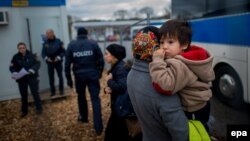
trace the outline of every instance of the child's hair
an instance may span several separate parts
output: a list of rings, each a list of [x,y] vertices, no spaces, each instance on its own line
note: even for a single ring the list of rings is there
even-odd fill
[[[177,39],[180,43],[180,45],[188,45],[188,49],[190,45],[192,36],[192,30],[188,22],[174,19],[173,20],[169,20],[162,25],[160,29],[160,33],[161,39],[168,38]]]

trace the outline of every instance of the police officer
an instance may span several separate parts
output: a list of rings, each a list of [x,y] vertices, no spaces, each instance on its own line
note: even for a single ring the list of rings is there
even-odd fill
[[[78,106],[80,114],[78,120],[84,122],[88,122],[88,112],[86,96],[85,90],[87,85],[90,93],[94,116],[94,127],[98,136],[101,134],[103,128],[101,110],[100,100],[99,96],[100,88],[99,77],[100,79],[104,66],[104,62],[103,55],[98,45],[95,41],[87,39],[88,31],[82,27],[77,30],[77,40],[72,40],[68,46],[66,53],[65,72],[68,86],[72,87],[73,83],[71,77],[71,64],[73,64],[73,71],[75,78],[75,83],[76,91],[78,95]]]
[[[21,42],[17,44],[18,51],[19,52],[15,54],[12,59],[11,62],[9,69],[12,74],[12,78],[15,79],[18,84],[21,97],[22,106],[21,107],[21,117],[27,116],[28,112],[28,86],[29,86],[35,103],[37,115],[42,113],[42,109],[40,97],[38,91],[38,87],[39,83],[38,78],[38,70],[40,67],[40,61],[38,61],[37,57],[29,51],[26,48],[26,47],[25,43]]]
[[[62,64],[63,58],[65,54],[65,50],[63,46],[63,44],[61,40],[55,37],[54,32],[52,29],[48,29],[46,32],[47,39],[43,44],[42,52],[42,56],[46,62],[48,67],[48,71],[49,79],[50,86],[51,96],[54,96],[56,93],[54,82],[54,69],[55,71],[56,69],[59,80],[59,86],[60,94],[63,95],[64,93],[64,88],[63,75],[62,73],[63,69]]]

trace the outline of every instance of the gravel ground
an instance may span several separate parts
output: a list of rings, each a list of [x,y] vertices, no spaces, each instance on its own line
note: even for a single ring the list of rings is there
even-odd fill
[[[90,100],[89,94],[87,93],[88,106],[89,112],[89,123],[82,123],[77,121],[78,113],[77,101],[77,97],[76,93],[72,90],[67,90],[65,95],[69,95],[68,96],[51,100],[52,99],[48,98],[42,101],[43,106],[44,110],[42,115],[37,115],[35,112],[35,108],[32,102],[29,105],[29,113],[25,118],[20,118],[20,106],[21,104],[20,99],[5,101],[0,101],[0,141],[81,141],[103,141],[104,133],[98,136],[96,135],[93,127],[93,123],[92,106]],[[225,141],[225,126],[222,126],[220,119],[218,115],[225,116],[221,111],[215,112],[219,109],[225,110],[220,106],[212,99],[211,103],[212,107],[212,114],[216,120],[213,133],[216,138],[220,141]],[[109,95],[105,95],[102,90],[100,94],[102,110],[102,116],[104,129],[110,114],[109,99]],[[101,80],[101,87],[104,88],[104,82],[105,81]],[[242,114],[232,114],[234,115],[238,115],[238,118],[242,116]],[[249,115],[245,117],[248,119]],[[231,123],[231,120],[227,122]],[[217,124],[219,121],[220,125]],[[220,134],[224,133],[224,135]]]
[[[69,91],[68,96],[67,97],[50,100],[43,100],[43,106],[44,110],[42,115],[36,115],[35,110],[34,104],[30,102],[29,109],[29,113],[25,118],[20,118],[20,99],[5,101],[0,102],[0,141],[81,141],[99,141],[103,140],[104,134],[97,136],[95,133],[93,126],[92,106],[90,100],[89,94],[87,94],[88,103],[89,109],[89,123],[82,123],[77,121],[78,114],[77,101],[77,95],[73,91]],[[107,123],[107,120],[109,116],[110,112],[109,103],[109,95],[105,95],[102,90],[100,94],[102,107],[102,115],[104,127]]]

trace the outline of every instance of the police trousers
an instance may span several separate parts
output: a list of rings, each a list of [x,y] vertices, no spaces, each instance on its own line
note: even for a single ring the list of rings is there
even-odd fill
[[[54,82],[55,84],[54,80],[55,82],[54,73],[55,73],[54,70],[56,70],[59,80],[59,89],[61,93],[62,94],[63,94],[64,88],[63,76],[62,71],[63,71],[62,62],[57,62],[59,63],[47,63],[48,69],[49,81],[50,85],[51,95],[55,95],[56,89],[55,91],[55,86]]]
[[[99,95],[100,89],[99,76],[98,71],[92,71],[82,74],[75,74],[75,86],[78,96],[78,106],[80,115],[84,121],[88,121],[88,107],[86,97],[86,87],[88,87],[88,92],[89,90],[92,105],[94,121],[94,127],[96,131],[97,132],[101,132],[103,128],[102,118],[101,109],[101,105]]]
[[[28,86],[29,86],[31,93],[33,97],[36,108],[36,111],[40,112],[42,109],[40,97],[38,92],[39,86],[39,81],[36,76],[31,75],[27,75],[17,81],[18,83],[19,89],[21,96],[21,103],[22,101],[21,112],[24,113],[28,113]]]

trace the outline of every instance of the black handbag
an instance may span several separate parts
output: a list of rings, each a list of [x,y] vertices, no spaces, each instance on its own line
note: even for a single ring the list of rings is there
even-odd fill
[[[136,116],[131,102],[127,91],[123,94],[118,95],[115,101],[114,106],[114,110],[117,116],[124,118],[133,117],[135,117]]]

